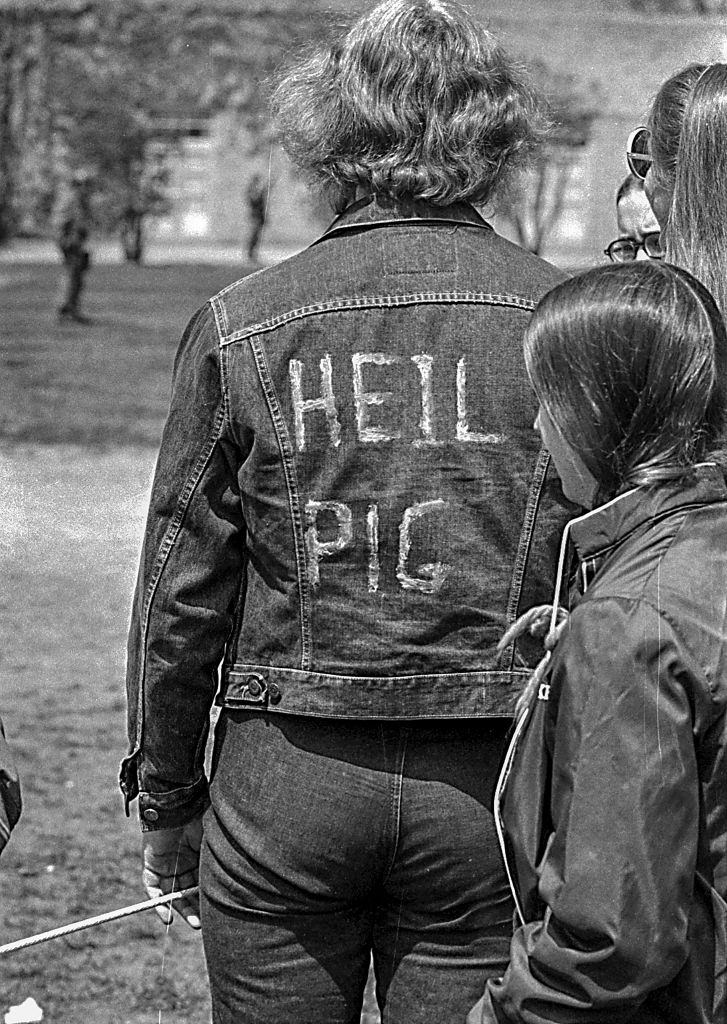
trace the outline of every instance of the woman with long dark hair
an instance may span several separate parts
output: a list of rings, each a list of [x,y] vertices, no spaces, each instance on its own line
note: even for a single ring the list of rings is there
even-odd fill
[[[661,229],[661,240],[667,260],[692,272],[712,293],[723,315],[727,312],[727,208],[724,185],[727,173],[727,63],[691,63],[665,81],[655,97],[646,126],[632,133],[629,160],[631,167],[644,181],[644,187]]]
[[[644,159],[634,165],[634,170],[645,182],[645,188],[662,230],[666,232],[672,200],[674,196],[680,140],[686,114],[694,88],[708,65],[704,63],[692,62],[671,76],[661,85],[653,101],[645,129],[638,130],[644,152]]]
[[[723,315],[727,315],[727,201],[725,197],[725,183],[727,179],[727,63],[717,63],[705,68],[695,80],[683,118],[674,177],[674,187],[664,235],[668,259],[689,270],[705,284],[713,294]],[[652,129],[652,145],[654,156],[654,173],[658,175],[661,164],[659,147],[662,132],[654,120],[656,130]]]
[[[559,622],[557,599],[549,618],[548,652],[526,692],[496,794],[496,813],[520,922],[512,940],[510,966],[467,1019],[478,1024],[580,1022],[655,1024],[716,1024],[727,1019],[724,978],[727,950],[727,504],[723,448],[727,378],[727,335],[713,298],[689,273],[666,264],[644,262],[598,268],[556,287],[541,302],[525,335],[526,365],[540,405],[537,423],[569,496],[590,510],[569,523],[564,539],[571,538],[578,556],[577,588],[567,620]]]

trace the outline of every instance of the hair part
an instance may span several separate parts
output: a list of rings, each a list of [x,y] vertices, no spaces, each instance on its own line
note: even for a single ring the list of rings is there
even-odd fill
[[[711,456],[724,465],[723,444],[727,398],[727,334],[716,304],[706,289],[687,272],[664,263],[644,262],[599,267],[568,280],[547,294],[536,309],[525,335],[525,356],[528,372],[538,398],[568,444],[576,451],[607,497],[623,488],[689,476],[695,463]]]
[[[686,268],[705,284],[713,294],[723,314],[727,313],[727,197],[725,193],[727,178],[727,64],[717,63],[706,68],[694,83],[683,117],[670,211],[665,234],[668,258],[678,265]]]
[[[341,211],[360,190],[394,201],[425,201],[442,207],[461,201],[484,204],[543,136],[548,124],[539,98],[519,66],[504,53],[490,33],[453,0],[385,0],[356,22],[341,41],[298,62],[277,86],[273,103],[277,132],[287,153],[308,178],[323,186],[336,210]]]

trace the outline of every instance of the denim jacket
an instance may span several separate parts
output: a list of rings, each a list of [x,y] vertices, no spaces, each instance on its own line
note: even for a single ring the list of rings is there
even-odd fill
[[[211,701],[223,706],[332,718],[419,719],[508,715],[532,657],[525,647],[496,655],[497,639],[522,608],[546,599],[552,584],[557,539],[569,512],[532,427],[536,408],[522,361],[522,335],[537,299],[563,276],[551,266],[500,237],[470,206],[385,208],[370,200],[354,204],[308,251],[228,286],[197,312],[187,328],[176,357],[171,404],[155,476],[129,640],[128,675],[130,753],[121,770],[127,801],[138,794],[145,828],[181,824],[203,806],[206,790],[203,761]]]

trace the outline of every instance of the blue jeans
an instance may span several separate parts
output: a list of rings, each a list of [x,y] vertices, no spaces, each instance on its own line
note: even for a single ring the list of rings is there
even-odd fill
[[[503,719],[417,722],[345,721],[223,710],[217,729],[211,787],[212,804],[206,816],[201,871],[203,937],[212,994],[213,1024],[357,1024],[372,953],[383,1024],[462,1024],[490,976],[501,976],[507,963],[512,925],[512,903],[498,848],[490,801],[509,723]]]

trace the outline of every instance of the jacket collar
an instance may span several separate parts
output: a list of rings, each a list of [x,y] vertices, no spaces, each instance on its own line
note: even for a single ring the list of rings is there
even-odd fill
[[[638,529],[685,508],[704,505],[727,500],[727,487],[723,473],[713,462],[696,465],[693,481],[666,482],[658,486],[648,487],[641,486],[623,493],[605,504],[570,521],[564,529],[560,548],[550,621],[550,633],[556,637],[560,598],[568,557],[568,542],[572,541],[581,564],[580,589],[585,590],[591,577],[601,565],[603,557]]]
[[[689,481],[666,482],[656,486],[647,487],[641,486],[628,491],[570,523],[570,534],[580,561],[584,562],[604,555],[644,525],[661,519],[680,509],[727,500],[727,487],[722,471],[713,463],[704,463],[696,467],[694,477]]]
[[[492,231],[491,227],[481,216],[474,207],[467,203],[459,203],[447,206],[437,206],[419,201],[407,203],[385,203],[371,194],[354,202],[339,215],[314,245],[329,238],[334,235],[358,232],[386,226],[408,224],[451,224],[477,228]]]

